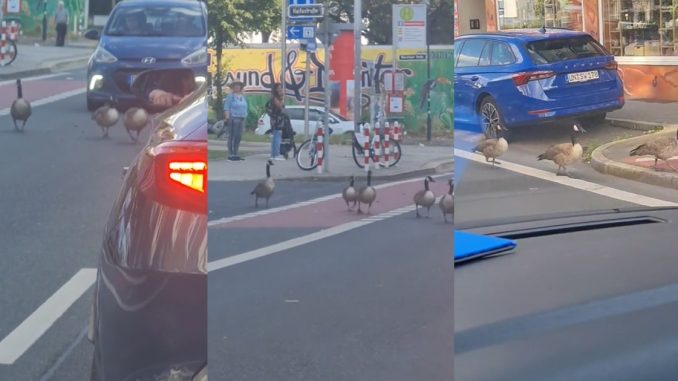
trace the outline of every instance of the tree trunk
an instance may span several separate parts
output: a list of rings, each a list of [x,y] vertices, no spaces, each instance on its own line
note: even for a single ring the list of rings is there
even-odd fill
[[[216,104],[214,108],[216,115],[217,121],[222,121],[224,117],[223,109],[223,81],[222,58],[223,47],[224,33],[222,27],[218,26],[216,32],[216,67],[217,65],[215,82],[216,86],[217,96]]]
[[[271,31],[262,31],[262,43],[268,43],[270,42],[270,38],[272,33]]]

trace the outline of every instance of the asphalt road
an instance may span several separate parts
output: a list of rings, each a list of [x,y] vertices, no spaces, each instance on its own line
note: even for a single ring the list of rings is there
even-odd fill
[[[346,183],[278,182],[275,195],[271,200],[271,208],[289,208],[277,212],[213,225],[209,231],[210,262],[238,258],[244,253],[267,247],[274,247],[272,255],[209,271],[209,350],[210,376],[217,379],[240,380],[450,380],[452,376],[453,336],[452,313],[452,225],[443,223],[439,210],[433,208],[430,219],[416,219],[413,210],[401,210],[410,204],[413,192],[424,186],[420,178],[408,183],[401,183],[378,189],[378,204],[374,204],[370,218],[375,221],[365,226],[312,240],[293,248],[285,248],[286,241],[343,227],[362,219],[349,211],[341,199],[329,199],[310,205],[294,207],[295,203],[339,193]],[[211,221],[254,212],[253,199],[248,195],[255,183],[215,183],[210,183]],[[439,194],[446,191],[444,175],[433,189]]]
[[[48,103],[35,106],[24,133],[15,133],[9,115],[0,116],[0,161],[2,165],[0,185],[0,240],[3,244],[0,268],[0,341],[23,322],[82,268],[96,268],[105,221],[120,185],[122,168],[130,163],[142,145],[133,144],[121,125],[110,133],[111,139],[104,140],[85,107],[85,71],[78,71],[53,77],[23,81],[24,96],[33,102],[42,100]],[[0,380],[79,380],[88,378],[92,346],[83,336],[93,291],[90,287],[13,364],[0,364]],[[0,112],[8,108],[16,93],[14,82],[0,83]],[[58,99],[63,92],[71,92],[69,96]],[[0,353],[4,345],[0,342]]]

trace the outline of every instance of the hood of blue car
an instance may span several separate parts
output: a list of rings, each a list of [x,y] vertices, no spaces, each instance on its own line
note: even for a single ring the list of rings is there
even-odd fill
[[[205,41],[205,37],[132,37],[104,36],[100,42],[101,46],[120,60],[139,60],[146,57],[154,57],[157,61],[174,60],[180,60],[202,47],[204,47]]]

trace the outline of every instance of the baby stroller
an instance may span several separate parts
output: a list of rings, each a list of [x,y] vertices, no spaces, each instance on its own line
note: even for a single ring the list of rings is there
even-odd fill
[[[287,159],[289,158],[289,153],[292,152],[292,157],[296,157],[297,151],[296,145],[293,137],[297,134],[295,133],[291,125],[291,122],[288,116],[284,114],[284,122],[281,137],[280,153]]]

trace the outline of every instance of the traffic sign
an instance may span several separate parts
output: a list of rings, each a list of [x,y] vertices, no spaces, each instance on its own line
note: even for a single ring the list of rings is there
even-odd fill
[[[306,5],[315,4],[315,0],[287,0],[288,8],[291,6],[298,5]],[[295,18],[288,21],[293,24],[296,23],[310,23],[314,21],[314,19],[312,18]]]
[[[301,5],[297,4],[298,5],[290,5],[288,8],[288,16],[291,20],[313,18],[320,18],[324,16],[324,9],[323,4],[305,4]]]
[[[291,40],[295,40],[306,39],[311,40],[315,39],[315,26],[289,26],[287,32],[287,39]]]

